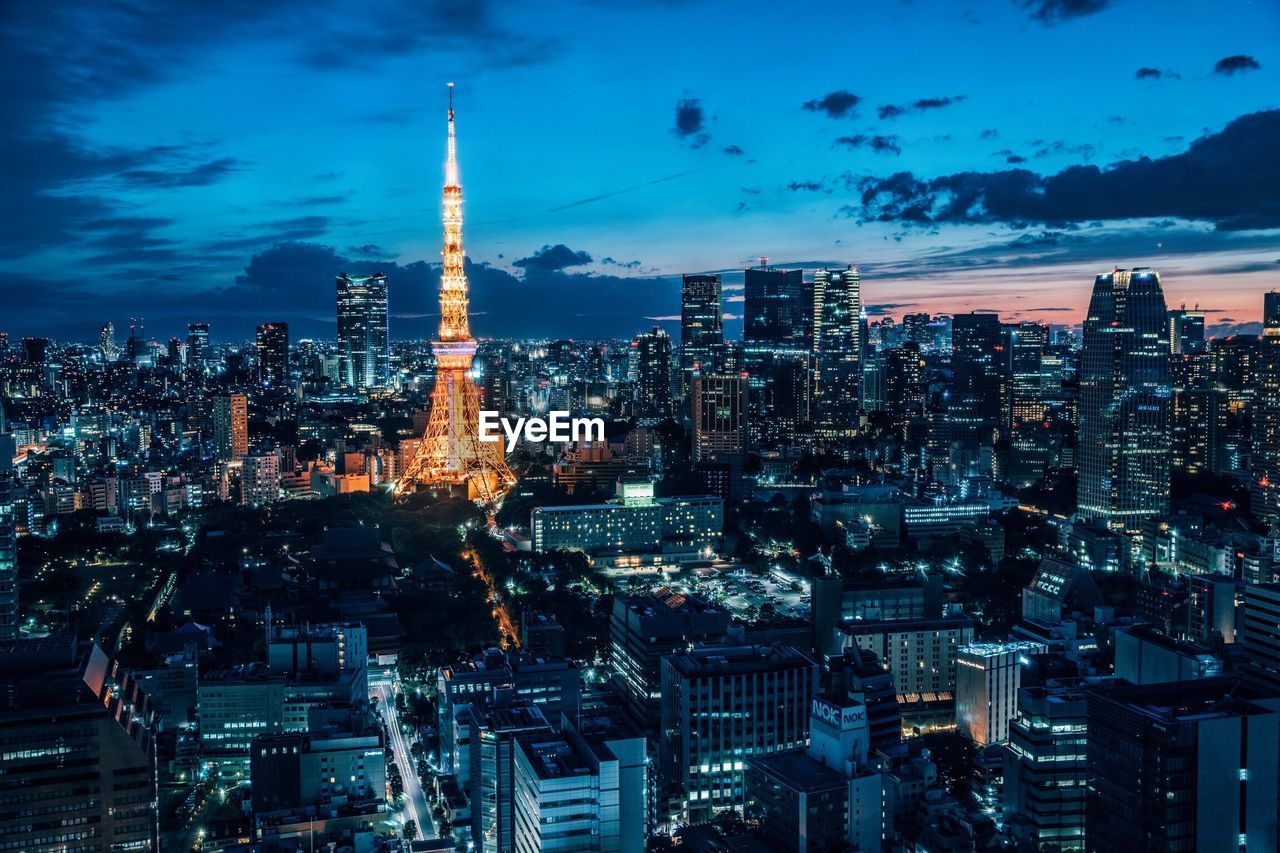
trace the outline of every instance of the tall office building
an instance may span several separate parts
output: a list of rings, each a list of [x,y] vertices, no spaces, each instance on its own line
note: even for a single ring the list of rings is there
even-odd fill
[[[1022,668],[1030,655],[1045,652],[1045,645],[1030,640],[1002,643],[973,643],[959,649],[956,662],[956,728],[980,746],[1008,740],[1010,722],[1017,714],[1017,693],[1020,686]]]
[[[1042,361],[1048,338],[1048,328],[1038,323],[1025,322],[1005,326],[1001,370],[1008,378],[1001,424],[1011,436],[1025,426],[1038,425],[1043,419],[1045,404],[1042,379]]]
[[[289,332],[287,323],[275,322],[258,325],[256,333],[257,376],[259,384],[273,386],[285,386],[289,379]]]
[[[1280,584],[1266,583],[1262,584],[1248,584],[1244,587],[1239,639],[1244,649],[1245,672],[1248,678],[1274,692],[1280,692]]]
[[[1130,853],[1137,850],[1238,851],[1260,853],[1277,849],[1277,752],[1280,748],[1280,717],[1274,700],[1229,678],[1155,685],[1122,685],[1094,690],[1088,695],[1087,785],[1085,815],[1086,849],[1100,853]]]
[[[115,328],[113,323],[109,321],[101,326],[99,351],[104,364],[109,364],[117,359],[119,352],[119,348],[115,338]]]
[[[707,375],[719,370],[724,340],[722,315],[721,279],[718,274],[706,275],[684,275],[682,281],[681,324],[681,390],[684,395],[689,394],[695,370]]]
[[[1257,388],[1254,398],[1251,432],[1251,488],[1253,513],[1276,528],[1280,528],[1280,293],[1273,291],[1265,294],[1264,309],[1264,325],[1259,345],[1255,376]]]
[[[862,359],[860,277],[857,268],[850,266],[844,270],[819,269],[815,272],[813,284],[813,349],[816,362],[815,425],[820,433],[829,437],[848,436],[856,432],[860,417],[859,391]]]
[[[709,461],[729,462],[741,459],[746,449],[747,379],[742,374],[728,375],[695,373],[692,380],[692,398],[691,402],[693,426],[692,457],[694,462]]]
[[[1003,375],[999,358],[1001,345],[1001,327],[998,315],[987,313],[956,314],[952,326],[952,382],[951,395],[947,405],[947,416],[953,439],[969,445],[990,446],[994,443],[994,434],[999,420]]]
[[[621,596],[615,597],[611,616],[609,665],[614,683],[632,720],[645,729],[657,729],[660,714],[661,662],[665,656],[687,650],[692,644],[722,639],[730,624],[728,611],[713,606],[696,597],[663,589],[651,595],[628,598]]]
[[[1181,308],[1169,310],[1167,314],[1169,346],[1172,355],[1196,355],[1204,352],[1206,348],[1205,333],[1205,313],[1199,309],[1187,310],[1184,304]]]
[[[923,412],[924,400],[924,387],[922,379],[922,361],[919,344],[908,342],[897,348],[887,350],[881,356],[881,386],[882,408],[898,421]]]
[[[387,277],[382,273],[366,276],[352,276],[342,272],[336,280],[337,328],[340,381],[342,385],[362,390],[386,387],[390,381]]]
[[[247,397],[242,394],[228,394],[215,398],[214,407],[214,448],[216,458],[221,461],[230,461],[244,457],[248,452],[248,428]]]
[[[653,418],[671,414],[670,360],[672,348],[671,339],[661,327],[655,326],[649,331],[637,335],[632,344],[636,354],[637,374],[637,414]]]
[[[1004,764],[1004,820],[1011,833],[1031,849],[1082,850],[1085,827],[1085,794],[1087,782],[1087,692],[1076,686],[1051,682],[1045,686],[1019,688],[1017,692],[1017,716],[1009,726],[1009,741]]]
[[[211,354],[208,323],[193,323],[188,325],[187,352],[188,365],[197,369],[204,369]]]
[[[95,643],[78,643],[74,636],[58,636],[0,644],[0,847],[7,851],[158,851],[156,767],[152,708],[134,681],[114,668],[113,663]]]
[[[15,511],[16,485],[12,475],[0,469],[0,642],[18,638],[19,618],[16,547]],[[1,441],[0,452],[5,452]]]
[[[1083,330],[1083,351],[1081,356],[1078,455],[1079,459],[1078,512],[1082,517],[1102,519],[1114,526],[1135,530],[1144,518],[1162,515],[1168,511],[1171,454],[1168,416],[1171,398],[1165,301],[1158,273],[1144,267],[1128,271],[1118,270],[1097,276]]]
[[[818,689],[819,666],[804,653],[789,646],[700,646],[662,659],[661,722],[659,770],[662,779],[665,822],[703,823],[722,809],[745,806],[744,773],[747,760],[752,756],[805,747],[808,741],[810,704]]]
[[[752,408],[759,418],[762,434],[773,428],[785,433],[809,423],[812,379],[811,361],[813,340],[812,289],[804,283],[802,269],[783,270],[763,266],[744,270],[744,298],[743,369],[748,373]]]

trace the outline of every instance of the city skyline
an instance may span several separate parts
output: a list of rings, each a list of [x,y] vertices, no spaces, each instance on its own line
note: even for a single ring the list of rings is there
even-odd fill
[[[152,15],[90,3],[9,10],[0,26],[11,49],[0,62],[9,98],[0,278],[10,334],[90,340],[102,323],[141,315],[162,337],[208,321],[217,340],[247,340],[263,320],[287,321],[297,337],[335,337],[328,284],[339,274],[387,273],[393,339],[430,339],[438,278],[435,179],[444,153],[432,126],[447,80],[456,80],[475,172],[468,182],[469,264],[478,336],[628,337],[653,322],[677,326],[681,273],[724,272],[726,333],[739,336],[743,269],[765,254],[779,267],[860,267],[869,315],[997,309],[1005,319],[1079,324],[1091,279],[1114,266],[1160,268],[1170,305],[1202,303],[1212,335],[1258,322],[1257,293],[1275,287],[1278,174],[1269,156],[1280,131],[1274,84],[1276,9],[1240,4],[1224,15],[1189,3],[1172,10],[1143,3],[1036,0],[969,12],[943,3],[888,4],[869,10],[801,9],[790,27],[842,27],[858,34],[859,68],[803,61],[806,49],[761,50],[752,42],[778,12],[732,15],[718,3],[681,4],[642,14],[625,4],[552,5],[542,14],[495,5],[433,6],[413,17],[393,1],[356,16],[322,5],[304,14],[316,26],[282,28],[292,10],[247,8],[243,16],[210,15],[179,5]],[[666,32],[681,32],[713,62],[668,62],[650,48]],[[1107,37],[1139,27],[1157,37],[1114,57]]]

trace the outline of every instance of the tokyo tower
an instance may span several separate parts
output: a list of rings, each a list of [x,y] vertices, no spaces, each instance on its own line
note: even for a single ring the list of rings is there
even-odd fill
[[[516,480],[506,463],[502,442],[482,442],[479,438],[480,394],[470,372],[477,346],[469,330],[468,290],[461,239],[461,191],[457,161],[451,82],[449,86],[448,137],[443,206],[444,242],[440,303],[441,315],[438,340],[432,343],[437,362],[437,375],[427,427],[413,459],[395,485],[398,494],[418,486],[466,488],[468,497],[490,506],[497,504]]]

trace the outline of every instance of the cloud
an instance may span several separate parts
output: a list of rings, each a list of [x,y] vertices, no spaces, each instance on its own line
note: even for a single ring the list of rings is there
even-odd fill
[[[120,177],[128,182],[138,186],[162,188],[171,188],[209,185],[226,176],[242,169],[244,164],[234,158],[226,157],[188,168],[160,169],[139,169],[122,172]]]
[[[1214,73],[1221,75],[1232,75],[1261,69],[1260,63],[1252,57],[1247,55],[1232,55],[1219,60],[1214,67]]]
[[[888,120],[913,112],[921,112],[944,108],[966,100],[967,96],[959,95],[957,96],[922,98],[908,105],[882,105],[877,108],[878,117],[882,120]]]
[[[1180,79],[1181,75],[1174,71],[1170,70],[1144,66],[1136,70],[1135,75],[1135,79],[1142,80],[1153,80],[1165,78],[1170,79]]]
[[[896,155],[901,153],[899,137],[890,135],[874,135],[856,134],[858,135],[840,137],[835,140],[835,144],[851,148],[868,147],[878,153],[891,153]]]
[[[823,182],[807,180],[808,181],[794,181],[788,184],[788,189],[793,192],[802,191],[810,191],[814,192],[821,191],[830,191]]]
[[[861,101],[861,97],[844,89],[831,92],[819,99],[809,100],[802,105],[805,110],[813,112],[824,112],[831,118],[842,118],[852,116],[856,108]]]
[[[1030,13],[1032,18],[1046,26],[1053,26],[1067,21],[1101,12],[1110,5],[1110,0],[1020,0],[1021,9]]]
[[[723,148],[723,153],[730,156],[740,157],[745,154],[744,150],[739,146],[735,144],[731,144]]]
[[[538,271],[542,272],[557,271],[562,271],[570,267],[586,265],[592,263],[593,259],[591,255],[584,251],[575,251],[561,243],[553,245],[545,245],[530,256],[514,260],[513,265],[527,271]]]
[[[625,262],[619,261],[611,257],[605,257],[600,260],[601,265],[614,266],[626,269],[634,270],[638,269],[643,265],[641,261],[637,259]]]
[[[705,112],[700,99],[686,96],[678,101],[675,108],[675,117],[674,130],[677,136],[687,140],[696,141],[703,133],[705,126]],[[705,138],[702,142],[697,144],[705,144]]]
[[[854,215],[862,221],[900,222],[921,225],[952,223],[1058,224],[1154,217],[1165,217],[1212,222],[1219,230],[1280,228],[1280,172],[1274,164],[1274,140],[1280,137],[1280,110],[1269,110],[1238,117],[1220,131],[1202,136],[1181,153],[1165,157],[1121,161],[1104,169],[1090,165],[1074,165],[1046,177],[1021,168],[997,172],[962,172],[924,180],[904,171],[884,178],[864,178],[858,182],[860,206]]]

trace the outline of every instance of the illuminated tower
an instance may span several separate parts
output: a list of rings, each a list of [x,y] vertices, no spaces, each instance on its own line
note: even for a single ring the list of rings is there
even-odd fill
[[[438,340],[432,343],[437,362],[437,376],[427,428],[414,457],[398,481],[397,491],[405,491],[420,483],[427,486],[465,486],[469,497],[493,505],[503,496],[516,479],[506,464],[502,442],[481,442],[479,438],[479,392],[470,371],[477,346],[469,331],[468,291],[461,240],[461,192],[456,155],[452,87],[450,83],[446,175],[443,197],[444,244],[440,298],[441,317]]]

